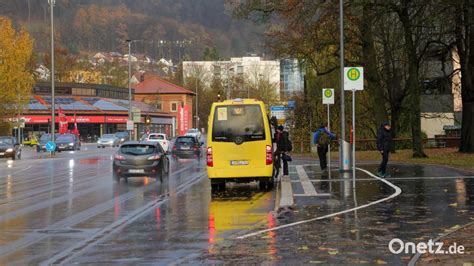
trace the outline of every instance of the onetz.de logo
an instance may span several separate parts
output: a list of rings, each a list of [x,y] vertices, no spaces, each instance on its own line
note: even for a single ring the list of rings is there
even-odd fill
[[[392,254],[417,254],[415,253],[424,254],[428,253],[431,254],[464,254],[465,250],[464,246],[453,243],[452,245],[445,247],[443,242],[435,242],[431,239],[427,242],[421,242],[417,243],[411,242],[405,242],[398,238],[394,238],[389,242],[388,247]]]

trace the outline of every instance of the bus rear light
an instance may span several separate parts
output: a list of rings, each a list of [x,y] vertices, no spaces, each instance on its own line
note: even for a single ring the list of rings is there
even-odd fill
[[[267,145],[266,148],[266,165],[269,165],[273,163],[272,148],[271,146]]]
[[[211,167],[215,166],[213,164],[213,160],[212,147],[208,147],[207,152],[207,166]]]

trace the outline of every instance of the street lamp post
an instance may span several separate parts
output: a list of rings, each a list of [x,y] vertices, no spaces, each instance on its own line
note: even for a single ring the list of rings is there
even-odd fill
[[[128,44],[128,94],[129,92],[128,98],[129,102],[128,115],[128,120],[131,121],[132,119],[132,103],[131,82],[131,46],[132,40],[126,40],[126,41]],[[131,142],[132,138],[132,131],[130,131],[129,134],[129,139]]]
[[[344,89],[344,16],[344,0],[339,0],[340,10],[340,15],[339,13],[340,19],[340,97],[341,119],[341,142],[340,146],[342,158],[340,160],[340,170],[344,172],[345,164],[343,158],[347,158],[348,150],[344,148],[345,134],[345,112]]]
[[[197,85],[198,81],[196,76],[195,78],[195,82],[196,98],[196,109],[195,113],[196,111],[195,124],[196,128],[199,129],[199,124],[198,126],[199,121],[198,108],[198,95],[199,97],[198,90],[198,83]]]
[[[51,125],[51,139],[54,143],[55,139],[55,80],[54,47],[54,10],[55,0],[48,0],[50,7],[51,29],[51,110],[52,114]]]
[[[129,94],[128,101],[129,99],[128,113],[128,120],[132,121],[132,100],[131,81],[131,45],[132,43],[140,41],[141,40],[135,40],[127,39],[126,41],[128,45],[128,90]],[[130,142],[132,139],[132,134],[131,134],[133,130],[131,130],[129,136],[129,138]]]

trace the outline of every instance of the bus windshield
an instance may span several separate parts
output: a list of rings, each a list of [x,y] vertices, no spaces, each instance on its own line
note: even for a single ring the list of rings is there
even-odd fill
[[[226,106],[219,106],[215,109],[212,133],[212,141],[230,142],[234,142],[237,137],[241,137],[243,141],[250,141],[265,140],[265,128],[263,118],[262,111],[259,105],[230,105]]]

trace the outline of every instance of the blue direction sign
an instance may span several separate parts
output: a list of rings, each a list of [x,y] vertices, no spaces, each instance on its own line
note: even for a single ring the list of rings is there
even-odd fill
[[[285,111],[290,109],[286,106],[271,106],[270,109],[272,111]]]
[[[291,109],[295,109],[296,107],[296,101],[292,100],[288,101],[288,107]]]
[[[45,146],[45,147],[48,152],[52,152],[56,150],[56,143],[52,141],[48,141]]]

